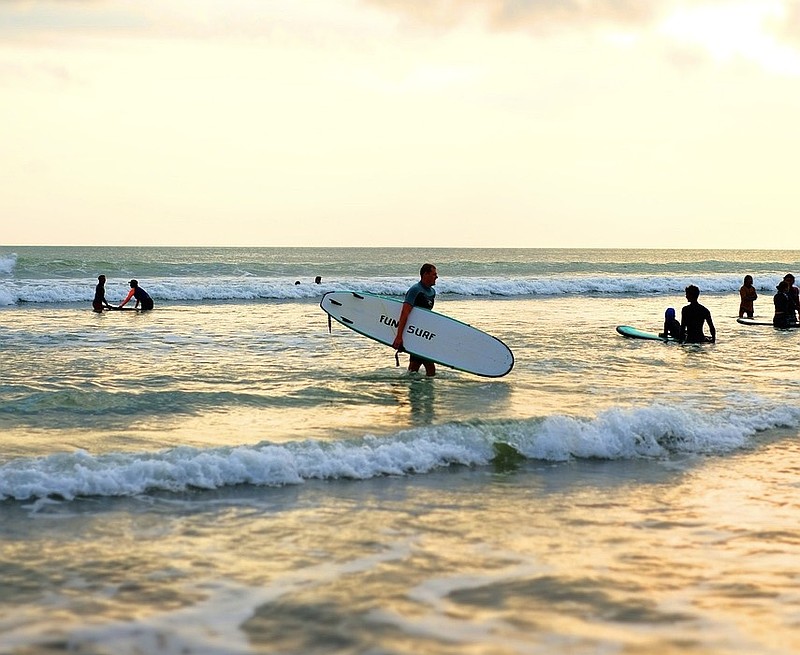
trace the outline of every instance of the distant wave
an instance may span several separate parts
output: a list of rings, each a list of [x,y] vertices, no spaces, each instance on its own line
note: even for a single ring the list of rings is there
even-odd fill
[[[0,275],[10,275],[14,270],[17,263],[17,255],[12,253],[8,255],[0,255]]]
[[[636,295],[683,294],[686,284],[697,284],[705,294],[736,294],[741,284],[740,276],[728,275],[683,276],[637,275],[616,275],[580,276],[561,276],[518,278],[486,277],[454,277],[441,280],[436,286],[439,295],[455,294],[470,297],[507,297],[573,295]],[[158,303],[166,301],[280,300],[317,299],[329,290],[352,290],[396,297],[403,296],[415,278],[354,278],[317,284],[311,283],[295,284],[293,278],[262,278],[248,276],[242,277],[153,279],[141,284]],[[20,302],[35,303],[53,303],[92,302],[95,281],[53,279],[45,280],[0,280],[0,305],[12,305]],[[126,284],[111,283],[106,286],[106,297],[112,304],[121,301],[129,290]],[[772,296],[775,284],[781,277],[776,274],[775,279],[767,278],[756,288],[760,294]]]
[[[636,409],[613,408],[592,419],[580,419],[561,415],[516,421],[435,425],[381,437],[371,436],[331,442],[307,441],[278,444],[265,443],[222,448],[182,447],[158,452],[93,454],[84,451],[10,460],[0,467],[0,499],[74,498],[86,496],[131,496],[156,491],[179,492],[216,489],[233,485],[284,486],[315,479],[342,479],[363,480],[386,475],[422,474],[449,466],[488,466],[495,460],[498,444],[504,444],[523,459],[563,462],[573,458],[604,459],[658,458],[687,453],[723,454],[747,445],[757,433],[776,428],[800,428],[800,408],[764,404],[761,408],[744,413],[733,410],[710,413],[658,404]]]

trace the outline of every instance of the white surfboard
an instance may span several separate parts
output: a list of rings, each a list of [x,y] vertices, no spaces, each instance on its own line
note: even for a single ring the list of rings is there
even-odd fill
[[[771,321],[755,319],[743,318],[737,318],[737,322],[743,325],[754,326],[765,326],[774,327],[773,322]],[[786,327],[791,328],[795,328],[800,327],[800,324],[792,322]]]
[[[514,364],[514,358],[510,349],[500,340],[476,328],[443,315],[420,307],[414,307],[409,315],[403,338],[404,349],[411,354],[459,370],[486,377],[501,377],[510,372]],[[354,331],[389,346],[394,342],[403,301],[371,294],[349,291],[326,292],[319,306],[332,318]]]

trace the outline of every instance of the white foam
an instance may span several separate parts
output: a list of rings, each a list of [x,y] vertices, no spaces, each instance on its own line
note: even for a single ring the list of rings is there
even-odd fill
[[[28,499],[52,496],[72,499],[81,496],[130,496],[156,490],[176,492],[194,488],[212,489],[241,484],[272,486],[298,484],[311,479],[367,479],[379,476],[423,473],[451,465],[482,466],[492,462],[495,442],[511,443],[528,458],[553,461],[581,458],[617,459],[663,457],[678,453],[724,453],[744,446],[758,432],[779,427],[800,428],[800,408],[765,404],[744,414],[732,410],[709,413],[701,410],[655,405],[634,409],[614,408],[590,420],[559,415],[521,421],[429,426],[382,437],[368,435],[358,439],[329,442],[307,441],[276,445],[267,443],[233,448],[180,448],[156,452],[93,455],[85,451],[11,460],[0,467],[0,498]]]
[[[0,255],[0,275],[8,275],[12,273],[16,266],[17,262],[17,253],[12,253],[7,255]]]
[[[687,283],[697,284],[704,294],[737,294],[741,281],[737,275],[710,275],[688,279],[683,277],[630,275],[616,276],[571,276],[565,277],[496,278],[490,277],[466,277],[441,280],[437,285],[439,295],[453,294],[477,297],[499,296],[503,297],[577,295],[585,294],[602,295],[682,295]],[[319,299],[328,290],[351,290],[401,298],[413,282],[413,278],[355,278],[322,284],[295,284],[291,278],[240,277],[156,278],[141,284],[158,304],[171,301],[234,300],[278,299],[283,300]],[[4,280],[0,286],[0,304],[12,304],[20,301],[36,303],[92,302],[96,282],[92,280],[64,279]],[[124,299],[130,289],[125,283],[110,282],[106,287],[106,298],[113,304]],[[760,294],[771,295],[775,290],[759,288]]]
[[[5,289],[3,285],[0,285],[0,306],[7,305],[13,305],[18,301],[18,297],[6,289]]]

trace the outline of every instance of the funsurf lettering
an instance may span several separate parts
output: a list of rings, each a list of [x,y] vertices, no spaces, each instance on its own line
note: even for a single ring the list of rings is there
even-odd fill
[[[406,331],[408,334],[412,334],[424,339],[431,340],[436,337],[436,334],[422,328],[417,327],[413,325],[409,325]]]

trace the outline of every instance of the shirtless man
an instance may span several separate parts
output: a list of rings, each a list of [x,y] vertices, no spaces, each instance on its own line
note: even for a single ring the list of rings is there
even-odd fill
[[[110,304],[106,301],[105,294],[105,289],[106,275],[98,275],[98,284],[96,285],[95,294],[93,302],[93,311],[100,313],[102,312],[104,308],[111,309]]]
[[[699,304],[698,300],[700,291],[698,287],[694,285],[688,285],[685,290],[686,297],[690,304],[682,307],[681,318],[680,341],[683,343],[696,343],[715,342],[716,336],[716,330],[712,320],[710,311],[704,306]],[[711,336],[707,338],[703,331],[703,326],[707,321]]]

